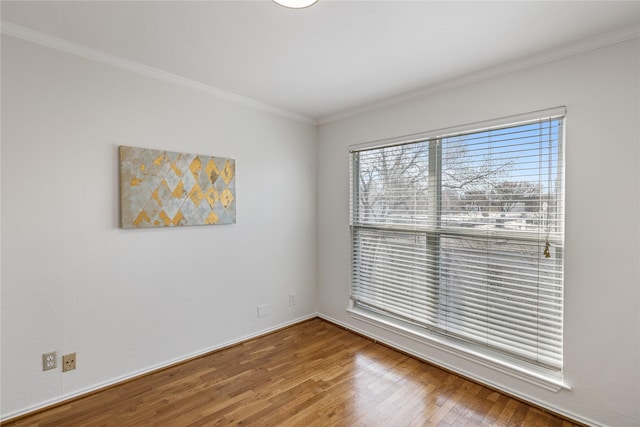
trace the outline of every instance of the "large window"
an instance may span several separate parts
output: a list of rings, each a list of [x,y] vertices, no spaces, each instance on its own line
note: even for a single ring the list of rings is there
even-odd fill
[[[351,153],[352,304],[355,308],[422,329],[427,334],[435,333],[457,342],[461,341],[556,371],[562,370],[564,176],[563,171],[563,110],[535,115],[535,119],[519,118],[507,124],[487,126],[481,129],[439,133],[397,141],[353,147]]]

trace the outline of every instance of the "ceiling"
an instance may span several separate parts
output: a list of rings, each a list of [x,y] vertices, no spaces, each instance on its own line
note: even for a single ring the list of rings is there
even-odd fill
[[[640,1],[341,1],[321,0],[312,7],[296,10],[283,8],[269,0],[251,1],[3,1],[1,5],[3,28],[8,23],[84,46],[134,63],[166,72],[217,90],[251,99],[316,122],[322,123],[368,106],[482,73],[505,64],[523,63],[529,58],[541,58],[544,51],[571,52],[565,48],[592,38],[625,30],[637,36],[640,19]]]

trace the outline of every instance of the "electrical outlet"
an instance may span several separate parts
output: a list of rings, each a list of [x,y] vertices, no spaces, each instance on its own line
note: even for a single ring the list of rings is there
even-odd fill
[[[63,365],[63,372],[64,372],[76,369],[76,353],[69,353],[71,354],[63,355],[62,359]]]
[[[264,317],[265,316],[269,314],[268,311],[268,306],[265,304],[261,305],[258,305],[257,308],[257,314],[258,318]]]
[[[289,306],[295,306],[296,304],[296,294],[295,292],[291,292],[289,295]]]
[[[57,368],[57,352],[53,351],[55,352],[46,353],[42,355],[43,371],[45,371]]]

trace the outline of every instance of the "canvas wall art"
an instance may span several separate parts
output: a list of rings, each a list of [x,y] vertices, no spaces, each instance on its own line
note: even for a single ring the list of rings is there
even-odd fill
[[[159,227],[218,224],[231,224],[236,222],[235,160],[226,158],[123,146],[120,146],[121,227],[126,228]]]

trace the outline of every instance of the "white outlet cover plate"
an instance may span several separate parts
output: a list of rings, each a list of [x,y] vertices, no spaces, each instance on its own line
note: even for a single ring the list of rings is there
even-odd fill
[[[57,352],[49,352],[51,353],[46,353],[42,355],[43,369],[43,371],[45,371],[57,368]]]
[[[269,314],[268,312],[268,308],[266,304],[262,304],[264,305],[258,305],[257,310],[257,314],[259,318],[263,317]]]

